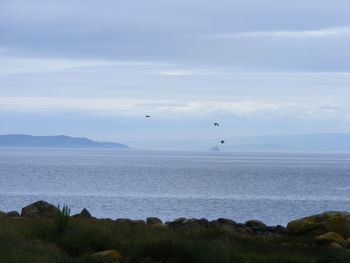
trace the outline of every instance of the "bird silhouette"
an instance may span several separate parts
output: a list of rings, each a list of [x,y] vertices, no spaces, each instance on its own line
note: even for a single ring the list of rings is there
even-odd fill
[[[219,123],[215,122],[214,125],[215,126],[219,127]]]
[[[150,115],[145,115],[146,118],[150,118]]]
[[[223,140],[221,140],[220,143],[223,144],[226,142]]]

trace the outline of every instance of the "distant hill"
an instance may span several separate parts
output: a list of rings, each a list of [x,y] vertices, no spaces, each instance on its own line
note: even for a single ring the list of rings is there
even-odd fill
[[[230,137],[230,136],[211,138],[193,138],[182,140],[143,140],[129,141],[128,143],[136,148],[141,149],[166,150],[206,151],[211,151],[214,149],[218,149],[223,152],[233,151],[254,152],[350,152],[350,134],[324,133],[317,133],[315,134],[278,135],[251,136],[241,137]],[[225,144],[220,144],[220,139],[225,139]]]
[[[66,136],[62,135],[56,136],[36,136],[16,134],[12,134],[10,135],[0,135],[0,147],[56,147],[79,148],[109,148],[128,149],[129,146],[122,144],[118,143],[106,142],[98,142],[85,138],[79,138]]]
[[[292,135],[271,135],[248,137],[238,137],[227,140],[227,150],[248,151],[341,151],[350,152],[350,134],[330,134],[320,133],[318,134]]]

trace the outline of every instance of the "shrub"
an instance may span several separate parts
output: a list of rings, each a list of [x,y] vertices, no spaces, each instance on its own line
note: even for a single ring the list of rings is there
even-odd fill
[[[56,217],[56,229],[59,234],[63,233],[67,228],[69,226],[70,220],[70,209],[67,205],[63,205],[62,209],[60,209],[60,205],[58,205],[58,211]]]

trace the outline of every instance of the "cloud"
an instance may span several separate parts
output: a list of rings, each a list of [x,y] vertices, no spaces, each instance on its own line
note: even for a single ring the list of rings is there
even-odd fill
[[[282,31],[252,31],[244,32],[230,33],[216,34],[210,35],[207,37],[214,38],[232,39],[239,38],[258,38],[262,37],[273,38],[294,38],[298,39],[309,38],[321,38],[337,36],[350,36],[350,26],[343,26],[341,27],[332,27],[313,30],[288,31],[280,30]]]
[[[168,71],[162,71],[156,72],[156,74],[168,76],[185,76],[198,75],[202,75],[207,73],[193,70],[170,70]]]
[[[165,65],[165,64],[153,62],[141,61],[127,61],[105,60],[81,59],[52,58],[34,58],[12,57],[0,57],[0,75],[14,74],[27,73],[37,73],[57,71],[79,68],[95,67],[114,66],[126,67],[131,66],[144,66]],[[1,46],[0,48],[0,55],[1,53]]]
[[[143,117],[145,113],[161,118],[182,118],[207,117],[213,115],[219,116],[224,115],[229,115],[241,117],[252,117],[272,118],[276,117],[309,118],[319,119],[326,118],[338,119],[339,118],[348,119],[350,110],[347,106],[316,103],[310,104],[291,102],[285,102],[277,103],[265,101],[190,101],[186,102],[173,100],[155,100],[120,98],[64,98],[36,97],[4,97],[0,99],[0,109],[15,112],[29,112],[49,114],[59,112],[87,112],[91,114],[133,117]]]

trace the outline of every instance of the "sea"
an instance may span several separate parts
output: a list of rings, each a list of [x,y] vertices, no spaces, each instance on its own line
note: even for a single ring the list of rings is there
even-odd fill
[[[93,216],[100,218],[119,218],[142,219],[154,216],[166,221],[181,217],[192,218],[206,218],[210,220],[218,218],[228,218],[240,223],[252,219],[260,220],[269,225],[285,225],[291,220],[326,211],[350,211],[350,154],[312,153],[252,153],[151,151],[102,149],[78,149],[0,148],[0,210],[5,211],[16,210],[20,212],[22,207],[39,200],[44,200],[55,205],[68,205],[71,209],[71,214],[79,213],[83,208],[87,208]]]

